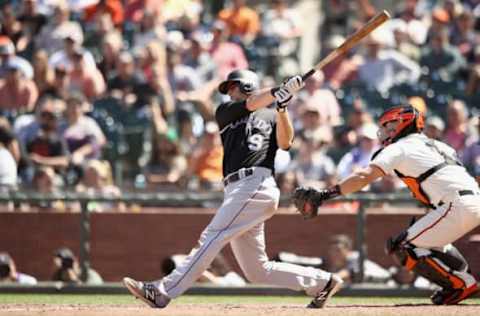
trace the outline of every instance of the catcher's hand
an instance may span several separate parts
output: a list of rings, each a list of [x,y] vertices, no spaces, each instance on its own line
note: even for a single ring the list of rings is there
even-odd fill
[[[323,194],[323,191],[318,191],[312,188],[304,187],[300,187],[295,190],[292,198],[295,205],[297,209],[302,215],[306,219],[310,219],[317,216],[319,207],[323,202],[326,198],[326,194]]]

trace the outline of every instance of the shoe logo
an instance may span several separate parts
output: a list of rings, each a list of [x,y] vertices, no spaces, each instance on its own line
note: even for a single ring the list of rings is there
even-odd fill
[[[155,293],[154,291],[150,289],[146,289],[145,291],[145,295],[146,299],[151,300],[149,301],[154,301],[155,299]]]
[[[327,291],[323,291],[323,292],[318,293],[317,297],[316,295],[316,300],[322,300],[326,299],[328,293]]]

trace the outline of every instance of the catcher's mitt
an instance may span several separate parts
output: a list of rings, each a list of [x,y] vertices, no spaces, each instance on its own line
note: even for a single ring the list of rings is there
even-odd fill
[[[306,219],[310,219],[317,216],[319,207],[323,202],[325,200],[324,195],[321,191],[318,191],[312,188],[299,187],[295,191],[292,198],[295,205],[297,209],[302,215]]]

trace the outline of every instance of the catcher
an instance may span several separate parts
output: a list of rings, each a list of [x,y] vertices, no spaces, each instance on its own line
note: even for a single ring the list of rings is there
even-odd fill
[[[358,191],[375,180],[389,174],[395,174],[407,185],[414,197],[432,210],[398,235],[387,240],[386,251],[409,270],[413,271],[440,286],[440,290],[435,291],[431,297],[433,303],[439,305],[449,305],[456,304],[476,293],[479,289],[466,261],[452,243],[480,224],[480,191],[477,182],[467,172],[457,158],[455,150],[446,144],[429,138],[422,133],[424,123],[423,116],[413,107],[408,105],[395,107],[384,112],[379,119],[378,137],[383,147],[374,154],[368,167],[352,174],[333,187],[319,191],[312,188],[297,188],[293,196],[294,203],[305,218],[315,217],[322,202],[342,195]]]

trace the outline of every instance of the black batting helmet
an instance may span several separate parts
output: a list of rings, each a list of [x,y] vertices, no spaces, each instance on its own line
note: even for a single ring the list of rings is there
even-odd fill
[[[238,83],[241,91],[246,94],[249,94],[258,89],[259,85],[259,80],[257,75],[253,72],[245,69],[246,70],[235,70],[229,73],[226,80],[221,83],[218,88],[219,92],[223,94],[227,94],[231,84],[234,83]]]

